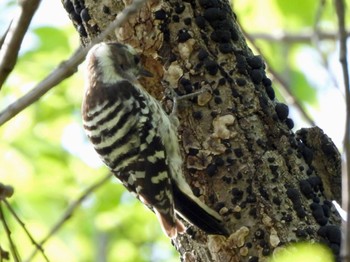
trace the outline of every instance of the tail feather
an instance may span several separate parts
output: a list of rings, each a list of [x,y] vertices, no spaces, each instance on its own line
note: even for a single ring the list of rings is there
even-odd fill
[[[162,229],[166,235],[170,238],[174,238],[178,235],[177,234],[176,226],[168,223],[167,219],[163,216],[162,215],[162,214],[157,211],[159,210],[154,209],[154,211],[160,224]]]
[[[173,192],[175,203],[175,208],[178,213],[191,223],[204,231],[209,234],[215,234],[228,236],[229,233],[224,226],[221,219],[219,214],[206,205],[192,194],[191,198],[188,194],[182,192],[174,182],[173,187]]]
[[[150,208],[150,210],[154,212],[155,213],[158,220],[164,233],[170,238],[176,238],[178,233],[181,234],[185,232],[186,231],[186,227],[185,226],[180,220],[175,217],[173,221],[172,217],[166,216],[160,212],[154,207],[152,207],[144,197],[140,195],[139,198],[146,206]]]

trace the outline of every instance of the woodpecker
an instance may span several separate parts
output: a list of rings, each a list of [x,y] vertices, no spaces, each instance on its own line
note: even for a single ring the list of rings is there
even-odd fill
[[[227,235],[221,216],[215,211],[199,200],[193,193],[182,172],[182,161],[177,134],[177,128],[169,115],[165,112],[160,103],[143,88],[137,79],[142,76],[149,77],[153,75],[141,66],[139,54],[130,46],[119,43],[106,43],[102,42],[94,46],[87,55],[87,73],[85,91],[82,107],[83,126],[89,139],[102,160],[114,175],[121,181],[123,185],[156,214],[162,228],[168,237],[173,238],[179,233],[184,233],[186,228],[176,215],[178,214],[191,223],[210,234],[216,234]]]

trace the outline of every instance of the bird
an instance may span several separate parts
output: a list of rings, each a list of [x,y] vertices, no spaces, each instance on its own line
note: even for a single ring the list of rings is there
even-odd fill
[[[134,48],[129,45],[116,42],[102,42],[93,46],[88,53],[86,58],[87,64],[86,70],[85,89],[82,106],[82,123],[88,138],[104,163],[115,176],[120,180],[127,190],[134,194],[137,198],[156,214],[163,231],[170,239],[186,232],[186,227],[179,217],[196,226],[209,234],[229,235],[221,216],[214,210],[201,201],[194,194],[183,173],[182,167],[183,163],[180,150],[176,124],[172,117],[166,113],[159,101],[149,94],[139,81],[139,77],[153,77],[152,73],[142,67],[140,56]]]

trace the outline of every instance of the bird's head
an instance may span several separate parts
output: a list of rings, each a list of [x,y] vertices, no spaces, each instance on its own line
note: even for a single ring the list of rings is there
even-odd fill
[[[141,65],[139,56],[135,50],[131,46],[118,43],[108,43],[102,42],[92,47],[87,56],[88,69],[88,73],[89,77],[94,77],[98,81],[108,84],[115,83],[121,80],[126,80],[133,82],[142,76],[151,77],[152,75],[149,71],[145,70]]]

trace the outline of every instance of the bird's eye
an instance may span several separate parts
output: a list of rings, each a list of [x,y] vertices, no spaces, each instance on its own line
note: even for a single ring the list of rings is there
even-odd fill
[[[134,60],[135,64],[138,64],[140,62],[140,58],[138,56],[134,56]]]

